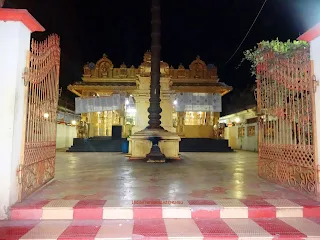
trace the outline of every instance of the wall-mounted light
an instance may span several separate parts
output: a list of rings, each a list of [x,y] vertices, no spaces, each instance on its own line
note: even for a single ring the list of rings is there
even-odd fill
[[[173,103],[175,105],[179,104],[178,103],[177,100],[174,100]]]
[[[236,119],[235,117],[235,122],[238,123],[240,122],[240,118],[238,116]]]
[[[44,118],[48,119],[49,117],[49,113],[44,113],[43,117],[44,115]]]
[[[71,124],[74,125],[76,125],[77,122],[74,120],[72,120]]]

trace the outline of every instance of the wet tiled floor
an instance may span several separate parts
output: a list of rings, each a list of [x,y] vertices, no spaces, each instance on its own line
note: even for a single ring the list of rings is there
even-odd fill
[[[50,184],[29,197],[27,200],[51,200],[55,199],[74,200],[135,200],[148,199],[175,200],[173,201],[200,199],[207,200],[216,199],[246,199],[250,200],[269,199],[308,199],[305,196],[266,181],[257,176],[257,163],[258,153],[239,151],[232,153],[182,153],[182,160],[163,164],[148,163],[140,161],[128,161],[122,153],[75,153],[57,152],[56,177]]]
[[[12,207],[10,213],[10,221],[0,221],[0,240],[27,239],[39,240],[48,239],[58,240],[101,239],[156,239],[160,240],[175,239],[255,239],[266,240],[283,238],[288,239],[320,239],[320,203],[313,201],[298,193],[260,179],[257,175],[257,153],[239,151],[234,153],[182,153],[182,160],[163,164],[156,164],[139,161],[128,161],[122,153],[73,153],[57,152],[56,177],[51,183],[22,202]],[[173,204],[167,201],[178,201]]]

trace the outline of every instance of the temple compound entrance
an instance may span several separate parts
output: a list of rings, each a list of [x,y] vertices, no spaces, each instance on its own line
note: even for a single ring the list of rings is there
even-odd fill
[[[31,45],[31,49],[24,78],[25,88],[24,124],[22,144],[22,155],[20,162],[18,173],[19,193],[19,199],[20,201],[38,189],[49,181],[54,178],[55,171],[56,149],[56,118],[59,93],[60,46],[60,41],[58,35],[51,35],[44,42],[39,42],[32,40]]]
[[[311,195],[315,197],[317,194],[317,166],[318,164],[315,151],[316,150],[315,111],[315,82],[313,74],[313,65],[310,59],[310,49],[308,44],[306,43],[292,51],[292,55],[289,57],[282,54],[271,49],[267,49],[262,43],[259,47],[261,51],[258,56],[262,61],[257,64],[257,87],[256,91],[257,103],[257,108],[260,119],[259,126],[259,159],[258,170],[260,176],[274,182],[297,190]]]
[[[10,221],[0,221],[0,236],[4,239],[188,239],[240,239],[273,239],[277,238],[298,239],[320,239],[320,204],[304,195],[257,177],[257,154],[252,152],[218,153],[183,153],[183,161],[175,161],[169,164],[147,164],[143,161],[129,162],[120,153],[57,153],[58,158],[55,169],[55,134],[60,54],[59,39],[55,34],[42,43],[32,42],[30,51],[30,32],[44,30],[27,11],[13,9],[15,18],[8,21],[10,10],[0,10],[0,33],[1,37],[0,51],[5,56],[13,55],[0,68],[0,83],[6,87],[6,92],[0,96],[1,108],[8,118],[0,118],[0,123],[4,136],[0,145],[1,162],[0,173],[2,180],[0,187],[0,219],[10,218]],[[306,47],[289,59],[283,59],[271,51],[262,51],[264,61],[258,65],[257,97],[260,116],[259,148],[259,174],[263,177],[308,193],[312,197],[318,193],[316,166],[318,162],[315,135],[315,119],[320,111],[315,111],[315,100],[320,100],[319,91],[315,94],[311,61]],[[190,82],[177,78],[171,83],[167,80],[168,87],[181,86],[183,93],[196,93],[199,101],[204,90],[191,90],[195,85],[197,89],[207,89],[208,84],[216,86],[218,82],[211,79],[206,82],[197,78]],[[106,81],[102,84],[79,83],[76,88],[86,88],[95,91],[102,85],[111,93],[110,89],[130,81],[119,78],[116,85]],[[144,76],[135,83],[139,88],[132,95],[144,100],[142,86],[147,86],[148,78]],[[185,104],[182,110],[190,109],[189,98],[181,97],[177,101]],[[118,107],[122,95],[118,92],[113,101]],[[56,178],[44,188],[30,195],[54,177],[56,170]],[[136,112],[144,109],[135,98]],[[172,108],[163,107],[172,116]],[[320,67],[320,56],[315,63]],[[200,76],[201,71],[190,71]],[[211,86],[210,91],[217,90]],[[24,202],[18,201],[27,197]],[[320,37],[318,44],[320,50]]]

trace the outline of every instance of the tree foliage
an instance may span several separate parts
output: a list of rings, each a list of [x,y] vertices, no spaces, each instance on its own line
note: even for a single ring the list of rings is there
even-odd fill
[[[257,46],[252,49],[244,51],[244,60],[247,60],[251,62],[251,71],[252,75],[257,75],[256,68],[258,64],[264,62],[264,55],[267,51],[271,51],[279,57],[283,57],[288,58],[292,57],[297,51],[300,51],[305,49],[309,47],[309,43],[304,41],[296,41],[298,40],[292,41],[288,40],[287,42],[282,42],[277,39],[276,40],[268,41],[263,41],[257,44]]]

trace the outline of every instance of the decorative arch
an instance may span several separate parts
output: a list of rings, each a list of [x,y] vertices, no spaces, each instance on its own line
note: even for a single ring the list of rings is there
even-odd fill
[[[169,65],[169,64],[163,61],[161,61],[160,64],[160,71],[162,76],[168,76],[169,74],[169,68],[170,70]]]
[[[186,78],[187,74],[186,76],[186,70],[184,66],[183,66],[181,62],[180,64],[177,71],[177,77],[180,78]]]
[[[106,54],[103,54],[103,57],[99,60],[97,61],[96,65],[96,69],[98,77],[103,77],[108,75],[109,70],[113,69],[114,66],[113,65],[112,61],[109,59],[108,59]]]
[[[204,72],[208,71],[207,70],[207,66],[205,62],[200,59],[200,56],[197,56],[195,60],[189,65],[189,68],[191,72],[193,77],[196,78],[204,78]]]

